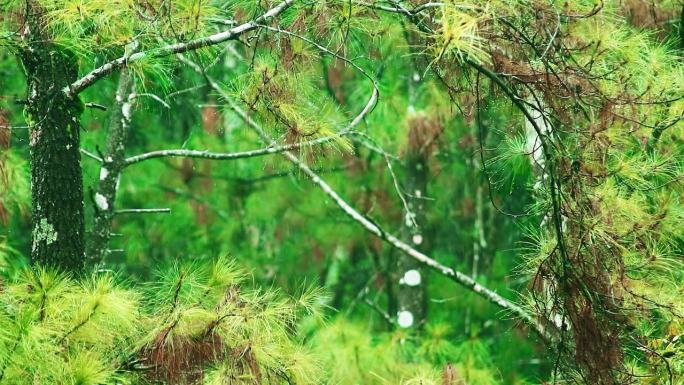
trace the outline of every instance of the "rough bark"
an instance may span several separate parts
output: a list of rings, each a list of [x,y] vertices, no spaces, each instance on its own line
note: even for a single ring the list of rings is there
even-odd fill
[[[76,58],[67,50],[52,43],[42,24],[40,9],[31,1],[28,6],[23,37],[26,45],[20,55],[26,72],[28,93],[26,114],[30,127],[30,148],[33,227],[31,257],[33,263],[58,267],[70,271],[80,271],[84,265],[84,213],[82,183],[82,173],[79,148],[80,136],[79,118],[82,112],[82,103],[76,98],[68,98],[61,90],[76,80],[78,75]]]
[[[88,245],[88,258],[97,263],[102,263],[109,253],[108,243],[111,237],[112,221],[115,214],[114,208],[121,172],[125,165],[125,145],[131,117],[131,104],[133,99],[131,78],[127,70],[123,70],[121,73],[110,120],[105,153],[103,158],[97,190],[94,195],[95,205],[95,212],[92,229]]]

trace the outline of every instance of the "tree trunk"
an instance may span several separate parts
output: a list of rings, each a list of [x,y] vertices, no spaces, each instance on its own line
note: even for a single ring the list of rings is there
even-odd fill
[[[487,245],[484,226],[484,191],[483,182],[481,177],[482,169],[481,161],[479,153],[480,149],[476,148],[472,156],[472,171],[474,175],[472,182],[474,186],[474,203],[475,207],[473,228],[474,232],[473,241],[473,252],[471,276],[476,280],[480,270],[480,265],[486,251]],[[479,127],[474,127],[475,132]]]
[[[405,156],[405,185],[407,210],[401,232],[401,237],[403,241],[417,249],[425,252],[425,237],[424,230],[425,214],[424,206],[426,193],[428,172],[427,163],[429,142],[434,138],[429,130],[428,120],[421,114],[416,114],[415,107],[419,88],[423,80],[419,72],[420,65],[414,55],[412,62],[412,72],[408,79],[408,98],[409,104],[407,113],[409,129],[407,146]],[[397,323],[401,328],[414,328],[421,327],[427,317],[427,301],[425,275],[425,270],[420,262],[405,253],[400,253],[397,260],[395,278],[399,278],[396,291]],[[405,28],[404,32],[407,43],[411,46],[416,36]]]
[[[114,208],[118,185],[125,160],[125,146],[132,109],[131,78],[128,70],[123,70],[120,75],[118,88],[116,93],[114,106],[112,108],[107,139],[106,150],[100,172],[98,187],[94,197],[96,207],[92,229],[88,245],[88,258],[97,263],[102,263],[109,253],[108,243],[111,237],[112,221],[115,214]]]
[[[84,214],[81,165],[80,160],[80,127],[79,118],[82,112],[82,105],[78,99],[70,99],[61,90],[77,79],[78,74],[76,58],[68,51],[53,44],[43,29],[40,9],[31,1],[28,6],[23,37],[27,45],[20,55],[27,75],[28,96],[26,110],[27,119],[30,126],[30,147],[33,227],[31,257],[33,263],[58,267],[70,271],[80,271],[84,266]]]
[[[400,277],[397,293],[397,322],[399,326],[405,328],[420,327],[425,320],[427,311],[425,272],[420,262],[405,253],[399,253],[397,263],[397,276]],[[415,152],[409,148],[406,159],[406,174],[405,185],[407,194],[406,199],[410,212],[407,213],[402,228],[402,239],[406,242],[423,251],[425,242],[425,212],[424,205],[426,193],[428,170],[424,153],[420,151]]]

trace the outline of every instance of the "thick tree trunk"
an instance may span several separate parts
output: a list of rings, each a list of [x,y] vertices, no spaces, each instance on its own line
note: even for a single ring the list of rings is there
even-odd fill
[[[418,327],[424,323],[427,309],[425,273],[421,263],[405,253],[399,253],[397,261],[397,274],[399,281],[397,292],[397,322],[400,327],[409,328]],[[407,194],[406,199],[410,213],[407,212],[402,230],[402,238],[406,243],[411,244],[416,248],[425,251],[425,201],[428,171],[425,157],[422,152],[414,152],[409,148],[406,160],[406,171],[405,186]]]
[[[88,245],[88,257],[96,263],[102,263],[109,252],[108,242],[111,236],[112,220],[115,214],[114,209],[119,180],[125,161],[125,146],[131,115],[133,94],[131,94],[131,79],[127,70],[123,70],[120,76],[114,104],[111,114],[107,139],[106,150],[100,172],[99,184],[94,199],[96,204],[93,225]]]
[[[30,128],[30,145],[33,227],[31,256],[33,263],[54,266],[71,271],[81,270],[84,266],[84,212],[79,142],[80,138],[80,127],[79,118],[82,112],[82,106],[79,100],[70,99],[61,90],[77,79],[78,74],[76,60],[69,52],[53,44],[43,29],[38,7],[29,5],[23,37],[27,46],[20,55],[27,75],[28,95],[26,113]]]

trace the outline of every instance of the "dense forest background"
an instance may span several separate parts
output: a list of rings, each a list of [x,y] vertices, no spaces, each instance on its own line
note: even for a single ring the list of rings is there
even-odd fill
[[[431,384],[454,385],[523,384],[684,384],[684,300],[683,118],[684,114],[684,4],[678,0],[469,1],[245,0],[8,0],[0,5],[0,384]]]

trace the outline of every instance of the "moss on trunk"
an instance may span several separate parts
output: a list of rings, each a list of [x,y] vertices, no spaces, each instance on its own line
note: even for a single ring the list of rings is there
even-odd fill
[[[82,105],[78,99],[70,99],[61,90],[77,79],[77,60],[71,53],[51,42],[42,25],[40,15],[35,6],[29,6],[23,35],[26,44],[20,55],[27,75],[28,94],[26,114],[30,127],[30,145],[33,222],[33,237],[31,255],[33,263],[55,266],[70,271],[80,271],[84,265],[84,211],[79,142],[80,138],[80,125],[79,118],[82,112]]]

